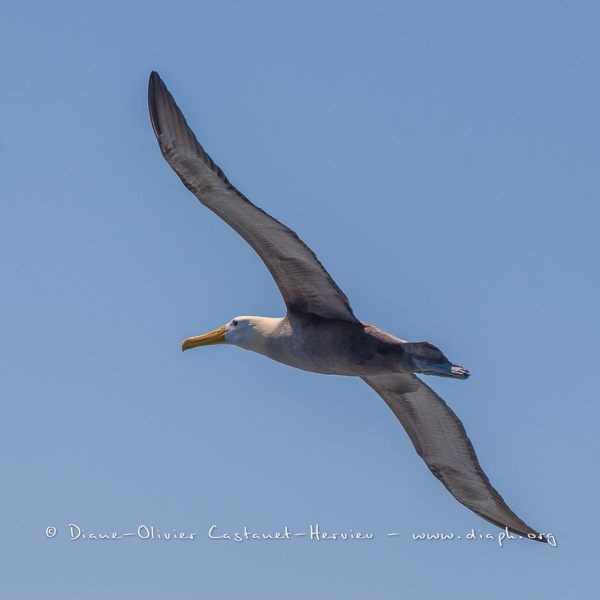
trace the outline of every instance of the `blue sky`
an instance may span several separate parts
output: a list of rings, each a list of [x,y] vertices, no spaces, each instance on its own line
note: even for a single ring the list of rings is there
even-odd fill
[[[3,567],[2,598],[297,598],[363,597],[460,598],[591,597],[598,556],[597,342],[599,332],[599,8],[594,2],[104,2],[7,2],[0,9],[0,179],[2,202],[0,249],[2,259],[0,463],[3,483],[0,545]],[[180,353],[182,339],[220,326],[238,314],[283,315],[283,303],[264,266],[245,243],[188,193],[161,157],[147,116],[146,87],[150,70],[158,69],[206,149],[244,195],[296,231],[311,246],[351,301],[357,316],[405,339],[432,342],[473,373],[467,382],[428,379],[463,421],[491,481],[523,520],[556,538],[556,548],[521,540],[499,545],[499,531],[457,503],[429,473],[388,408],[360,380],[302,373],[236,348],[216,347]],[[317,524],[326,532],[373,533],[373,540],[209,540],[208,531],[307,532]],[[69,523],[89,534],[136,532],[141,525],[163,532],[196,533],[194,540],[70,539]],[[419,532],[462,534],[461,541],[414,541]],[[495,539],[464,540],[469,531]]]

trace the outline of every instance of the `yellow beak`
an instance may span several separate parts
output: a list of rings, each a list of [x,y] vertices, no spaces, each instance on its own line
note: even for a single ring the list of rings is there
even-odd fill
[[[196,347],[217,344],[226,342],[225,337],[226,326],[222,326],[215,330],[206,334],[185,339],[182,344],[182,351],[184,351]]]

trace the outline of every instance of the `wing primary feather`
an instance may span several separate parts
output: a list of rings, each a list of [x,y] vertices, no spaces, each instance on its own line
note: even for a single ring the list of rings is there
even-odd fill
[[[418,454],[424,461],[430,470],[459,502],[486,520],[501,528],[505,528],[514,533],[537,541],[548,542],[546,538],[528,525],[513,512],[491,483],[481,467],[472,444],[459,418],[438,395],[415,375],[392,374],[366,377],[362,378],[374,391],[380,395],[404,427]]]
[[[255,250],[270,272],[284,299],[288,312],[310,313],[329,319],[358,322],[345,295],[320,262],[314,253],[294,232],[251,202],[232,185],[225,175],[199,143],[174,99],[157,73],[152,71],[149,81],[148,100],[151,123],[163,156],[185,185],[200,201],[229,225]]]

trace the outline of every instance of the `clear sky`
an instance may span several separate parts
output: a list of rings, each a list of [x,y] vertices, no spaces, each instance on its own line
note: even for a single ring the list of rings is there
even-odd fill
[[[598,339],[600,335],[599,57],[600,6],[595,2],[344,2],[312,1],[34,2],[6,0],[0,9],[1,383],[0,433],[2,598],[365,598],[591,598],[598,565]],[[458,504],[420,461],[402,428],[382,401],[359,380],[303,373],[236,348],[214,347],[180,353],[182,339],[214,329],[239,314],[281,316],[284,305],[263,264],[241,239],[189,193],[161,157],[148,120],[146,90],[150,70],[158,69],[206,149],[243,194],[302,236],[348,296],[357,316],[405,339],[432,342],[473,373],[468,382],[427,379],[462,419],[491,481],[522,519],[556,539],[556,548],[523,540],[498,542],[499,530]],[[320,531],[373,534],[371,540],[210,540],[214,534],[307,532],[318,524]],[[413,533],[459,534],[462,540],[414,541]],[[136,536],[96,541],[88,536],[114,533]],[[195,539],[157,539],[174,531]],[[69,523],[82,529],[80,538],[72,541]]]

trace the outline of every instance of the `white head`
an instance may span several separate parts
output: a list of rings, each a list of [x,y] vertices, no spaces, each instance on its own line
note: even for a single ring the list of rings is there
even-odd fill
[[[241,316],[233,319],[227,324],[213,331],[203,335],[187,338],[182,344],[182,350],[186,350],[194,347],[218,344],[231,344],[252,351],[263,353],[265,341],[273,330],[282,319],[273,318]]]

